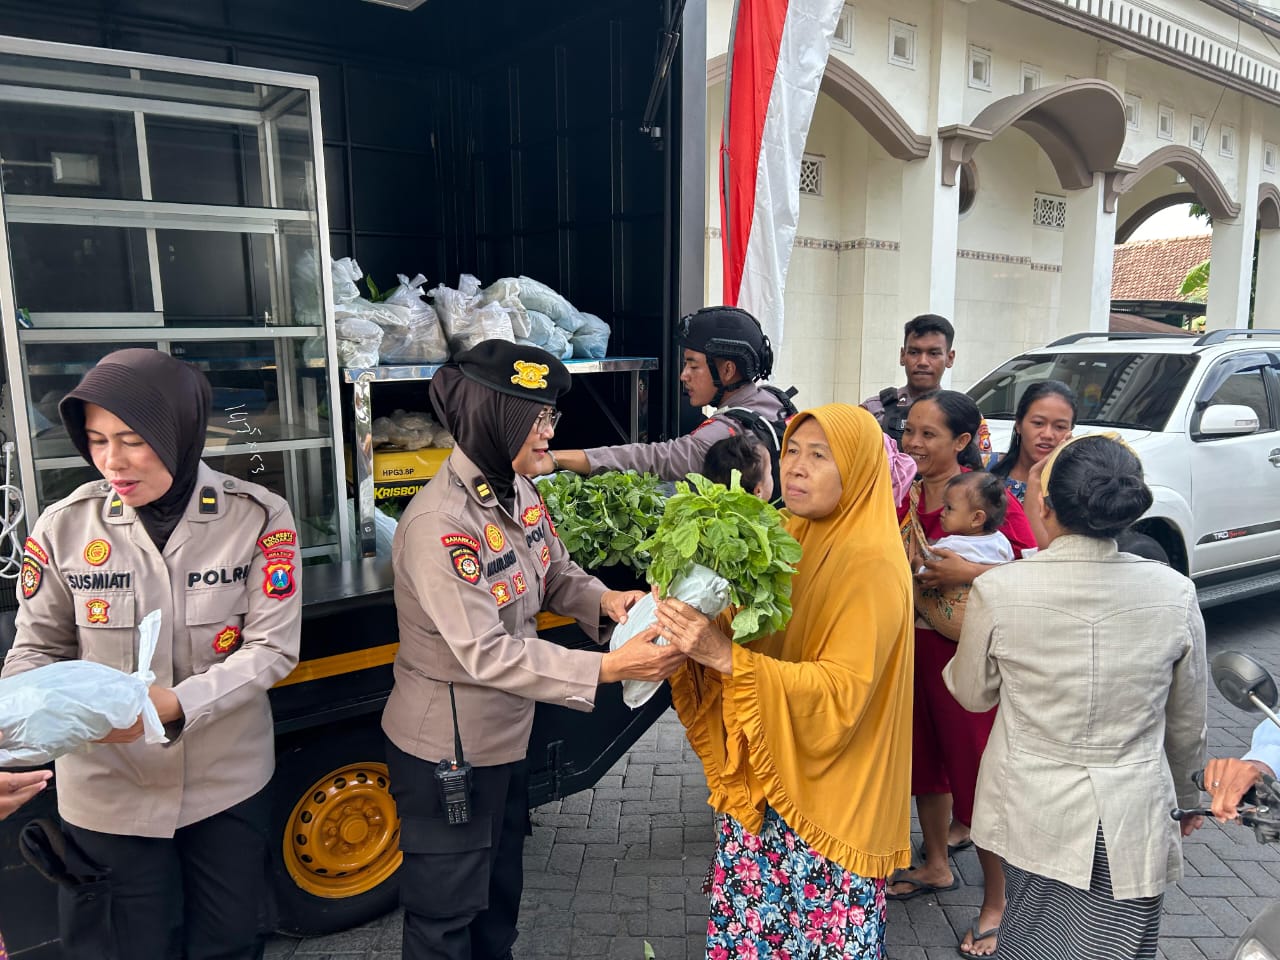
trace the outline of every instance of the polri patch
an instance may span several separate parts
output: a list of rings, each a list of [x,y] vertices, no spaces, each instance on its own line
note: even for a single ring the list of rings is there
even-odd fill
[[[109,611],[110,603],[104,599],[98,598],[87,600],[85,604],[87,611],[87,619],[89,624],[105,624],[109,623]]]
[[[23,599],[30,599],[36,595],[42,583],[43,571],[41,566],[30,556],[26,556],[23,560],[20,573],[20,582]]]
[[[107,517],[113,519],[122,517],[124,512],[124,505],[122,500],[118,494],[112,496],[108,506]]]
[[[25,541],[24,546],[25,552],[36,560],[42,565],[48,566],[49,562],[48,554],[40,544],[29,536]]]
[[[83,556],[85,561],[92,566],[100,566],[106,562],[111,552],[110,544],[105,540],[100,538],[89,542],[84,549]]]
[[[478,553],[480,549],[480,543],[478,539],[472,536],[459,532],[445,534],[441,538],[442,544],[447,548],[451,548],[457,546],[464,546]]]
[[[484,534],[485,540],[490,549],[495,553],[502,551],[505,546],[505,539],[503,534],[497,525],[490,523],[484,527]]]
[[[458,576],[466,582],[474,584],[478,582],[481,576],[481,566],[476,552],[468,547],[459,545],[450,548],[449,553],[452,564]]]
[[[513,599],[511,591],[508,585],[505,581],[500,581],[491,585],[490,592],[499,608],[509,604]]]
[[[527,592],[527,585],[522,571],[516,571],[512,577],[512,584],[516,595],[519,596]]]
[[[233,625],[228,625],[217,634],[212,644],[213,651],[220,655],[229,654],[240,646],[241,636],[241,629]]]
[[[549,566],[550,560],[550,555],[549,546],[544,543],[540,549],[539,555],[545,571]]]
[[[292,559],[297,542],[297,535],[294,530],[286,529],[280,529],[266,534],[258,540],[258,544],[263,554],[270,559]]]
[[[263,592],[265,596],[277,600],[284,600],[294,595],[296,591],[296,581],[294,575],[294,565],[290,560],[279,556],[268,560],[264,568]]]
[[[543,514],[543,508],[540,506],[532,506],[523,511],[521,518],[522,524],[526,527],[535,527],[540,521]]]
[[[211,486],[206,486],[201,489],[199,497],[199,513],[205,515],[215,515],[218,511],[218,507],[216,489]]]

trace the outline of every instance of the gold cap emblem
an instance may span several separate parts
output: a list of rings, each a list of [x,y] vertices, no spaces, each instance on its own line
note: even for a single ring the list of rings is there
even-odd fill
[[[528,361],[515,361],[513,366],[517,374],[511,377],[511,383],[526,389],[542,389],[548,386],[546,376],[549,372],[549,367],[544,364],[540,364]]]

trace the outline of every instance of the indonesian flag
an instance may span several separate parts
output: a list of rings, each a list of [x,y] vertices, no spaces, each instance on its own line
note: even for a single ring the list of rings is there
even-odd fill
[[[724,259],[724,304],[741,306],[756,316],[776,348],[782,341],[784,288],[799,212],[799,188],[801,160],[831,42],[845,0],[736,0],[728,59],[721,149],[722,239]]]

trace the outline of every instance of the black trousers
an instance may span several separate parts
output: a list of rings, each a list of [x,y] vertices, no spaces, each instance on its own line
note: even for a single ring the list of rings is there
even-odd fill
[[[64,957],[72,960],[257,960],[262,957],[270,921],[267,838],[270,812],[269,792],[265,790],[219,814],[178,830],[171,840],[99,833],[63,822],[63,832],[90,859],[110,871],[106,886],[107,907],[103,910],[102,891],[91,891],[88,898],[59,887],[59,925]]]
[[[402,960],[507,960],[514,942],[523,882],[522,850],[528,826],[527,776],[524,762],[473,768],[470,823],[450,826],[444,818],[434,774],[437,765],[409,755],[388,741],[387,752],[391,791],[396,802],[401,824],[400,844],[404,859],[400,874],[401,903],[404,909]]]

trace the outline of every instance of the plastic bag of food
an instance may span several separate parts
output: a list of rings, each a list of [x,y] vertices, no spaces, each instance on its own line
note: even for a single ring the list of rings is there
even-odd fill
[[[528,310],[527,314],[530,324],[530,330],[526,339],[533,345],[545,348],[546,344],[551,340],[557,328],[548,316],[538,311]]]
[[[483,305],[473,305],[463,318],[459,320],[450,336],[450,344],[455,353],[468,349],[485,340],[496,339],[515,341],[510,316],[497,302]]]
[[[409,315],[408,323],[404,328],[388,329],[380,348],[380,356],[384,363],[443,363],[449,358],[449,348],[436,311],[423,298],[426,278],[419,273],[411,280],[404,275],[397,275],[400,283],[384,300],[383,304],[406,309]]]
[[[318,253],[313,249],[306,249],[298,258],[294,265],[291,286],[291,294],[294,316],[294,323],[302,326],[323,325],[325,321],[324,312],[321,308],[322,292],[320,280]]]
[[[384,336],[383,329],[372,321],[355,315],[338,321],[336,325],[338,363],[344,367],[370,367],[377,366],[379,358],[379,347]]]
[[[441,284],[430,293],[446,338],[451,348],[455,352],[466,348],[458,346],[458,342],[464,338],[470,329],[470,315],[479,293],[479,280],[472,275],[462,274],[459,279],[459,285],[457,289]]]
[[[390,433],[393,427],[391,419],[385,416],[376,418],[371,422],[371,437],[373,446],[376,448],[390,443]]]
[[[567,299],[550,287],[534,279],[523,275],[518,278],[520,299],[526,310],[533,310],[545,314],[558,326],[572,334],[581,326],[582,322],[577,311]]]
[[[437,429],[435,422],[427,414],[397,410],[391,416],[388,431],[388,438],[391,443],[405,450],[417,450],[433,446]]]
[[[573,355],[573,348],[566,331],[557,326],[553,326],[546,343],[542,348],[563,360],[571,359]]]
[[[526,308],[519,298],[519,281],[515,278],[510,277],[499,279],[481,292],[479,304],[483,305],[489,303],[498,303],[508,314],[516,340],[529,338],[530,332],[530,319]]]
[[[580,313],[583,323],[571,338],[574,357],[599,359],[606,356],[611,330],[608,324],[597,316],[587,313]]]
[[[691,605],[709,617],[717,616],[729,604],[730,590],[728,582],[710,569],[699,564],[693,564],[687,573],[674,578],[669,586],[668,595]],[[614,629],[610,639],[610,650],[616,650],[633,637],[656,623],[656,605],[652,593],[647,593],[628,610],[626,623],[620,624]],[[662,682],[635,680],[623,680],[623,701],[633,709],[640,707],[662,686]],[[659,637],[653,642],[665,646],[669,642],[663,637]]]
[[[157,610],[148,613],[139,625],[138,668],[132,675],[105,665],[83,660],[58,661],[0,681],[0,728],[5,731],[4,744],[0,749],[0,766],[37,766],[88,746],[117,729],[129,728],[141,716],[146,744],[167,742],[163,726],[147,692],[155,677],[150,668],[159,635],[161,612]]]
[[[357,281],[364,275],[358,264],[353,258],[342,258],[332,263],[331,270],[331,277],[334,293],[334,304],[339,304],[351,301],[360,297],[361,293]]]

